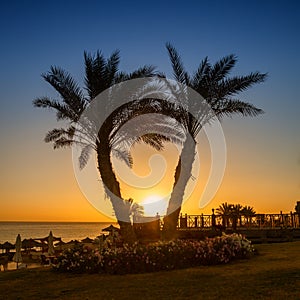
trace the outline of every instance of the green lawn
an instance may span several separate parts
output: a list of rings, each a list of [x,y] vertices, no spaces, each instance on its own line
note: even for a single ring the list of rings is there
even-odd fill
[[[77,275],[56,273],[48,269],[38,269],[9,271],[0,273],[0,299],[132,299],[256,299],[300,299],[300,242],[293,242],[289,243],[255,245],[260,254],[248,260],[241,260],[225,265],[201,267],[175,271],[144,274],[119,276],[103,275]]]

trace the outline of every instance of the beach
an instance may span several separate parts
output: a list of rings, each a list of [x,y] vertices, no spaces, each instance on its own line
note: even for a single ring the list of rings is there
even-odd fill
[[[36,239],[48,237],[50,231],[52,231],[53,235],[66,243],[72,240],[82,241],[84,239],[88,237],[94,239],[99,235],[103,234],[102,229],[114,223],[96,222],[0,222],[0,243],[8,242],[15,244],[17,235],[20,234],[22,239]],[[30,269],[34,268],[41,267],[40,259],[40,255],[46,253],[42,253],[40,248],[33,248],[29,254],[24,255],[24,250],[23,253],[23,261],[20,265],[21,268],[26,268]],[[17,269],[17,263],[10,261],[7,267],[8,270],[13,270]],[[56,246],[55,249],[60,251],[69,246],[67,244],[63,247]],[[38,258],[36,261],[29,259],[29,255]],[[6,251],[2,248],[2,255]],[[11,253],[16,251],[12,248]]]

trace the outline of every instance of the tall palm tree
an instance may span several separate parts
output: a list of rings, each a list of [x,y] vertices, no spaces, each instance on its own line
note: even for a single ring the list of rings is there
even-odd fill
[[[253,207],[249,206],[244,206],[241,211],[242,215],[246,218],[247,225],[251,226],[252,220],[252,219],[256,214],[256,213]]]
[[[41,97],[34,100],[32,104],[36,107],[49,108],[55,111],[58,121],[62,120],[67,122],[66,128],[56,128],[49,131],[46,135],[45,142],[53,142],[54,149],[71,146],[76,143],[81,143],[80,137],[76,136],[75,126],[79,123],[81,115],[91,101],[100,93],[117,83],[136,78],[151,77],[157,74],[153,66],[144,66],[131,73],[120,72],[118,69],[120,58],[119,51],[113,52],[111,56],[107,59],[98,51],[94,56],[84,51],[85,75],[85,90],[81,89],[69,73],[61,68],[52,66],[49,72],[41,76],[58,92],[60,99],[54,99],[47,97]],[[100,133],[87,133],[92,135],[88,143],[84,145],[79,159],[81,167],[85,167],[90,151],[94,149],[97,153],[98,159],[98,166],[104,185],[117,196],[121,198],[120,187],[114,172],[110,159],[110,153],[113,148],[113,144],[109,136],[114,127],[118,122],[117,117],[120,117],[120,113],[115,112],[106,122],[100,131],[105,134],[102,137]],[[130,213],[126,208],[126,203],[118,202],[120,203],[112,203],[113,208],[120,225],[121,233],[126,240],[130,243],[134,238],[133,231],[130,225]],[[161,141],[162,137],[146,136],[141,136],[140,140],[160,149],[163,145]],[[117,150],[113,154],[119,153],[118,157],[130,164],[130,157],[121,155]],[[94,139],[94,143],[89,142]]]
[[[236,55],[229,55],[224,57],[212,65],[209,61],[207,57],[202,60],[198,68],[194,74],[188,74],[184,67],[181,59],[175,48],[167,42],[166,46],[172,66],[175,79],[179,82],[191,88],[203,96],[214,112],[216,116],[220,119],[225,116],[230,116],[234,114],[239,114],[243,116],[256,116],[264,112],[249,103],[234,98],[237,94],[257,84],[265,81],[267,75],[257,72],[251,73],[245,76],[239,76],[227,77],[237,61]],[[184,123],[187,136],[174,175],[175,179],[173,189],[169,203],[166,216],[164,219],[164,230],[166,239],[171,239],[175,237],[177,223],[183,199],[185,188],[191,175],[192,167],[196,150],[196,138],[204,123],[195,118],[191,118],[190,114],[185,114],[186,121]]]

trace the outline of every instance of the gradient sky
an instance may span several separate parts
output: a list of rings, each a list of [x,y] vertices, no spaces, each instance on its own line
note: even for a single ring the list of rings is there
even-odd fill
[[[1,4],[0,17],[1,54],[0,59],[0,98],[1,102],[0,135],[1,139],[0,158],[0,221],[10,220],[57,221],[107,221],[85,198],[78,187],[73,170],[70,150],[53,150],[51,145],[43,143],[44,134],[56,125],[55,114],[32,107],[32,99],[41,96],[57,96],[41,77],[42,73],[48,71],[51,65],[57,65],[67,69],[81,85],[83,81],[83,50],[93,52],[99,49],[107,56],[115,49],[121,50],[121,70],[131,71],[143,64],[153,64],[170,77],[172,73],[165,46],[168,40],[179,50],[188,72],[195,70],[202,58],[208,55],[212,62],[225,55],[233,53],[239,57],[234,73],[243,75],[253,71],[268,72],[269,77],[267,81],[240,95],[241,99],[248,101],[263,109],[267,113],[254,119],[234,117],[222,122],[227,144],[227,165],[223,182],[213,201],[203,210],[197,209],[197,196],[188,201],[182,211],[190,213],[210,213],[212,207],[217,207],[223,201],[254,206],[257,212],[288,212],[294,210],[296,201],[300,199],[300,144],[299,127],[300,104],[299,97],[300,43],[299,39],[300,17],[300,5],[297,1],[171,1],[164,3],[160,1],[47,1],[11,1]]]

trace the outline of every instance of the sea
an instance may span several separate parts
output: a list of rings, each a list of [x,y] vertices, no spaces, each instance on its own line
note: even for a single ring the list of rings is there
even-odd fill
[[[111,224],[118,226],[116,223],[112,222],[106,223],[108,222],[0,222],[0,243],[3,243],[7,241],[15,245],[17,235],[20,234],[22,239],[37,238],[43,238],[49,236],[50,231],[52,231],[53,236],[61,238],[65,242],[72,240],[81,240],[87,237],[93,239],[102,234],[103,234],[102,229],[109,226]]]

